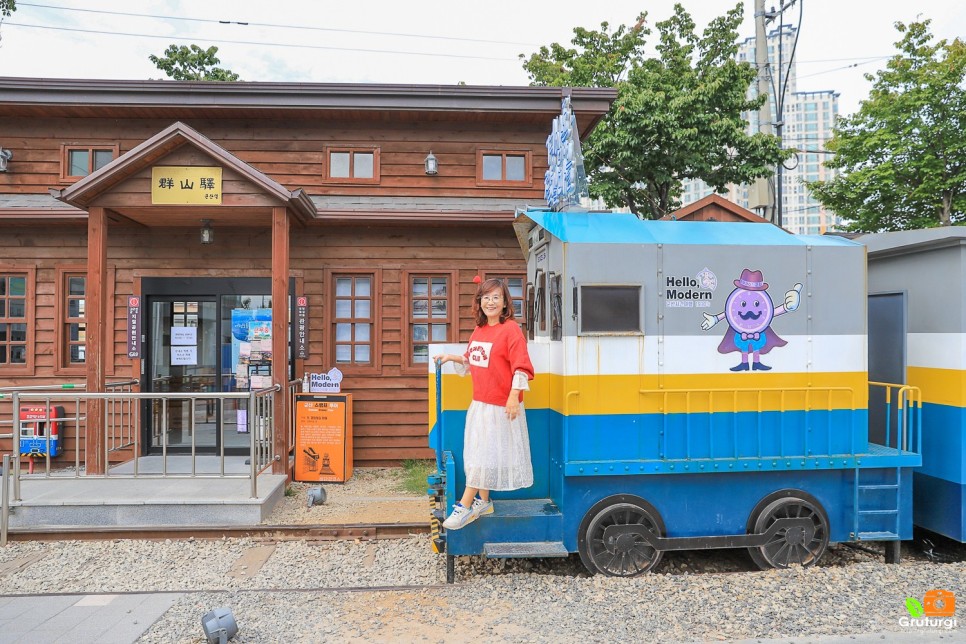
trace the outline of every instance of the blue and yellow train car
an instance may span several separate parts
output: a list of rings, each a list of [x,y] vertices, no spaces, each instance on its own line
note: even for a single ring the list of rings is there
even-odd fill
[[[958,226],[865,235],[858,240],[867,246],[869,261],[869,319],[870,373],[875,377],[902,381],[918,387],[922,391],[923,445],[923,465],[914,474],[914,524],[958,541],[966,543],[966,229]]]
[[[435,547],[452,556],[535,557],[579,555],[589,571],[630,577],[651,570],[669,550],[745,547],[761,568],[815,564],[831,541],[897,541],[912,537],[911,469],[920,464],[917,389],[869,382],[867,366],[866,257],[864,246],[838,237],[799,237],[767,224],[639,220],[631,214],[531,210],[519,213],[514,225],[528,263],[527,321],[530,353],[537,373],[525,400],[535,478],[532,488],[493,496],[496,511],[457,531],[439,532]],[[462,492],[462,425],[471,396],[471,383],[445,367],[431,376],[430,445],[436,449],[439,472],[431,478],[437,523]],[[870,441],[870,390],[882,392],[880,441]],[[459,345],[436,345],[430,352],[463,352]],[[897,560],[898,547],[890,547],[887,555]]]

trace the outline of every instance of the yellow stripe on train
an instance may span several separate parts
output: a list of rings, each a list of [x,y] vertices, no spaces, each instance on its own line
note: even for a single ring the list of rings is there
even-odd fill
[[[537,373],[524,400],[528,409],[550,408],[564,415],[632,414],[649,413],[688,413],[838,409],[865,409],[868,402],[868,378],[866,372],[834,372],[830,373],[767,373],[664,375],[594,375],[562,376],[555,374]],[[464,411],[472,401],[472,384],[469,378],[444,373],[442,409],[450,411]],[[430,427],[435,423],[435,404],[430,405]],[[435,381],[431,378],[430,389],[431,401],[435,401]]]
[[[909,366],[907,370],[907,380],[909,385],[916,386],[921,390],[923,402],[961,407],[966,407],[966,371],[960,370]]]

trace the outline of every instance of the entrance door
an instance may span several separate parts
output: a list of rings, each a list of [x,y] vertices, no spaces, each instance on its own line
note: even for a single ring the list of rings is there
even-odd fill
[[[906,360],[906,302],[904,293],[869,294],[868,301],[868,374],[871,381],[899,384],[905,384]],[[885,428],[888,421],[892,429],[890,442],[894,445],[898,416],[898,406],[895,398],[896,390],[892,389],[893,397],[890,407],[886,407],[885,388],[873,386],[870,390],[869,408],[870,440],[879,444],[885,444]],[[886,419],[886,409],[889,409],[891,418]]]
[[[148,298],[150,328],[149,391],[162,393],[215,392],[219,390],[218,376],[218,318],[215,298],[154,296]],[[198,451],[206,452],[218,447],[218,409],[213,400],[195,400],[192,424],[192,400],[169,400],[165,409],[161,401],[154,401],[148,415],[150,451],[160,451],[164,444],[175,452],[190,449],[194,432],[194,445]]]
[[[271,385],[273,365],[286,362],[272,357],[271,326],[272,304],[270,279],[264,278],[146,278],[141,279],[145,304],[148,353],[145,358],[142,390],[146,392],[245,392]],[[214,399],[195,401],[194,442],[197,453],[241,455],[250,452],[246,402],[228,398],[220,404]],[[174,452],[191,450],[191,401],[169,402],[167,422],[163,422],[161,404],[156,402],[144,410],[143,444],[149,453],[160,453],[164,443]],[[291,280],[288,307],[292,317],[294,284]],[[289,380],[293,377],[294,367],[289,346]],[[291,343],[291,326],[286,339]]]

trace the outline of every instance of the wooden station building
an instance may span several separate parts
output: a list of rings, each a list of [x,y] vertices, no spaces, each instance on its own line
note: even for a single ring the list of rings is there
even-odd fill
[[[506,278],[519,311],[525,305],[525,264],[511,225],[515,208],[543,204],[543,178],[547,165],[546,137],[568,94],[583,138],[592,130],[616,97],[611,89],[279,83],[80,80],[0,78],[0,388],[83,382],[89,391],[102,391],[109,381],[134,379],[140,391],[227,391],[267,382],[285,387],[305,373],[324,373],[335,367],[343,373],[342,390],[354,394],[354,458],[357,465],[382,465],[431,456],[426,440],[428,343],[466,341],[470,332],[474,276]],[[247,446],[228,422],[196,441],[198,451],[245,453]],[[144,413],[139,451],[150,454],[159,448],[159,430]],[[189,444],[185,429],[172,422],[165,440],[172,451]],[[269,326],[263,338],[242,338],[235,327],[257,321]],[[131,331],[130,298],[140,305],[140,330]],[[286,396],[276,397],[276,418],[286,419]],[[266,370],[255,356],[270,350],[274,367]],[[303,310],[305,328],[294,329]]]

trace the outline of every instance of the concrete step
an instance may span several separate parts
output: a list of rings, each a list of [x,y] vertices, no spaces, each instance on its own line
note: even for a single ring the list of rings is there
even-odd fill
[[[258,477],[257,496],[252,498],[250,480],[243,478],[194,477],[190,478],[165,478],[154,476],[132,478],[76,477],[24,478],[21,482],[21,500],[11,502],[10,528],[14,530],[53,527],[97,528],[102,527],[216,526],[223,525],[255,525],[267,518],[283,495],[287,479],[284,475],[263,474]]]

